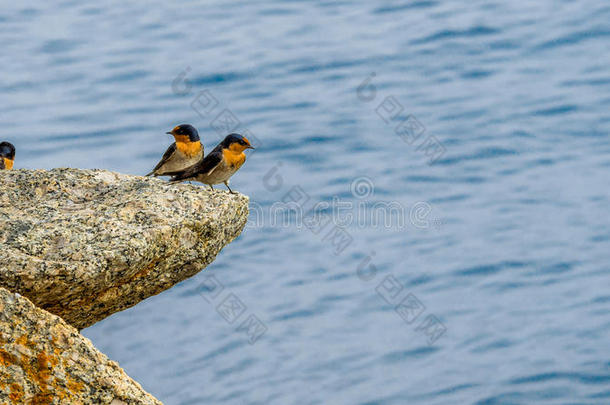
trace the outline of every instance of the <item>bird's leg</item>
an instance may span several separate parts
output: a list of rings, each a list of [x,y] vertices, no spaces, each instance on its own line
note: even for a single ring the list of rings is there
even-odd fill
[[[210,187],[213,191],[214,189],[214,188],[212,184],[209,184]]]
[[[235,194],[237,193],[233,192],[229,186],[228,182],[226,181],[224,181],[224,183],[229,190],[231,194]]]

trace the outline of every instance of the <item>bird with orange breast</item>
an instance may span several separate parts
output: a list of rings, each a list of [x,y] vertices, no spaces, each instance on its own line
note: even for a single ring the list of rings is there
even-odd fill
[[[224,140],[210,153],[202,160],[198,163],[180,172],[172,173],[171,183],[193,180],[209,185],[213,190],[213,185],[217,184],[224,183],[231,193],[234,193],[229,186],[229,180],[245,162],[246,158],[244,151],[247,149],[255,149],[251,145],[248,139],[238,134],[233,133],[226,136]]]
[[[15,148],[11,143],[7,142],[2,142],[0,145],[0,169],[4,169],[9,170],[13,168],[14,161],[15,157],[15,152],[16,152]]]
[[[197,129],[188,124],[177,125],[172,131],[166,133],[174,136],[175,141],[167,150],[163,155],[161,160],[147,176],[162,176],[188,168],[201,160],[204,154],[204,148],[201,142]]]

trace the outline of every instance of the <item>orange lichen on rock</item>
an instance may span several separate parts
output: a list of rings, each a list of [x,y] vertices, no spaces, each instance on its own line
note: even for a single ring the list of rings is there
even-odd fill
[[[19,403],[22,401],[24,394],[23,389],[20,385],[16,383],[12,383],[11,385],[10,383],[10,391],[9,398],[15,403]]]
[[[7,368],[11,365],[16,363],[17,362],[16,357],[5,350],[1,348],[0,349],[0,363],[3,367]]]
[[[46,350],[49,342],[30,341],[27,335],[23,334],[14,340],[12,344],[3,343],[4,348],[0,350],[0,361],[5,368],[14,367],[20,368],[30,392],[24,399],[24,387],[16,382],[11,383],[9,398],[16,403],[25,399],[33,405],[52,405],[55,398],[62,400],[75,397],[84,387],[84,383],[70,377],[65,371],[60,356],[61,351],[57,348],[52,348],[51,354]],[[24,349],[33,354],[33,358],[29,358],[23,355]],[[61,373],[56,373],[56,368],[62,369]],[[56,339],[51,339],[52,344]]]

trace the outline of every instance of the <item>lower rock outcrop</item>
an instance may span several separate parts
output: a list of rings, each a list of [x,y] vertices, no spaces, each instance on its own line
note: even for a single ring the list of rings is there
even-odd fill
[[[58,317],[34,306],[30,301],[19,295],[0,288],[0,404],[25,404],[44,405],[67,404],[127,404],[158,405],[162,403],[142,389],[140,385],[125,374],[118,364],[110,360],[96,349],[88,339],[84,337],[74,328]]]

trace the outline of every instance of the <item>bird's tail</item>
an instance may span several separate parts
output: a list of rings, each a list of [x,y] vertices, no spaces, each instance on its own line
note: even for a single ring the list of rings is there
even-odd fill
[[[149,177],[154,175],[154,171],[152,172],[151,172],[145,175],[147,177]]]
[[[178,183],[183,182],[189,179],[186,178],[183,178],[178,175],[170,178],[169,183]]]
[[[198,164],[196,164],[183,170],[165,173],[167,175],[171,177],[169,181],[171,183],[176,183],[185,181],[192,180],[197,176],[197,172]]]

